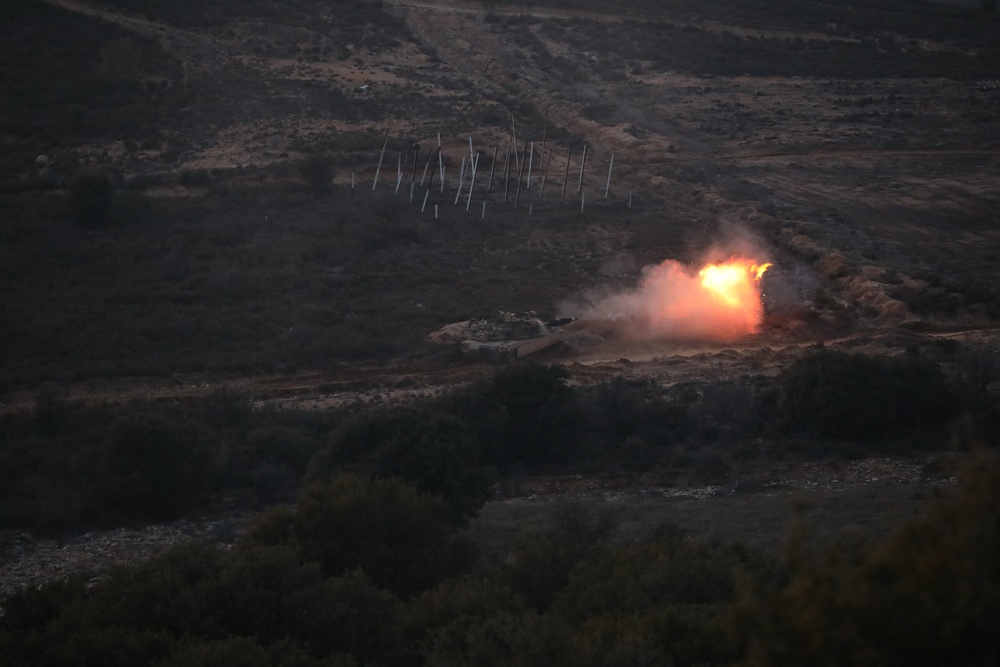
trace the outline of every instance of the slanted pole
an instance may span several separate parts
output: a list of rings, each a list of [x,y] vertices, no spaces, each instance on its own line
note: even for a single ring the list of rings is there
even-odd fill
[[[423,187],[432,158],[433,160],[434,151],[430,149],[428,156],[427,162],[425,164],[420,182],[420,186]],[[432,176],[433,178],[433,171]]]
[[[528,170],[527,177],[526,190],[530,192],[531,179],[533,162],[534,145],[534,141],[532,141],[530,146]]]
[[[403,155],[401,150],[398,155],[397,178],[395,192],[397,195],[403,178]]]
[[[568,147],[565,170],[561,196],[560,203],[564,204],[565,200],[566,186],[567,186],[569,169],[572,151],[572,147]]]
[[[445,168],[443,164],[442,149],[441,139],[440,132],[438,132],[438,156],[440,179],[440,192],[443,193],[445,184]]]
[[[520,159],[518,155],[517,143],[516,130],[514,119],[514,115],[511,113],[512,138],[514,153],[514,159],[515,163],[520,170]]]
[[[510,167],[510,151],[512,143],[509,139],[504,171],[505,172],[504,179],[504,204],[508,201]]]
[[[389,130],[387,129],[386,131],[382,148],[380,152],[380,155],[374,179],[373,186],[372,190],[375,191],[377,185],[387,143]]]
[[[474,159],[471,160],[472,165],[471,170],[470,182],[466,210],[469,211],[471,204],[478,164],[480,153],[477,152]]]
[[[544,191],[547,180],[547,175],[549,167],[551,163],[552,155],[552,151],[550,151],[547,160],[544,153],[542,155],[542,159],[544,163],[544,167],[542,173],[541,183],[539,195],[540,200],[544,194]]]
[[[459,177],[459,180],[454,204],[457,205],[460,197],[465,174],[466,158],[463,156],[462,158]]]
[[[580,172],[578,188],[578,193],[582,193],[582,184],[585,166],[587,154],[587,146],[585,143],[583,150]]]
[[[428,199],[430,189],[429,186],[425,192],[425,196],[424,196],[422,205],[421,210],[422,214],[425,210]]]
[[[436,170],[432,169],[430,172],[429,180],[427,185],[428,189],[433,185],[433,180],[434,174]],[[431,161],[431,159],[428,159],[428,165]],[[423,179],[420,184],[423,185]]]
[[[541,154],[543,160],[544,158],[546,146],[547,126],[547,118],[543,126],[543,134],[540,154]]]
[[[607,200],[609,192],[613,166],[614,162],[614,152],[612,152],[610,160],[605,192],[604,199]]]
[[[491,171],[488,184],[488,192],[492,192],[492,186],[494,175],[497,158],[498,150],[498,144],[495,144],[493,159],[491,166]]]

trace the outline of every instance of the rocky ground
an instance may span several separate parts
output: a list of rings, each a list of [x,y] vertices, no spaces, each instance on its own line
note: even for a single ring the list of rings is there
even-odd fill
[[[96,581],[111,568],[143,562],[174,546],[189,542],[211,542],[225,549],[241,535],[260,512],[241,510],[212,516],[194,517],[167,524],[108,530],[97,530],[75,535],[71,534],[59,537],[39,536],[26,532],[0,531],[0,598],[25,587],[38,586],[50,581],[81,575]]]

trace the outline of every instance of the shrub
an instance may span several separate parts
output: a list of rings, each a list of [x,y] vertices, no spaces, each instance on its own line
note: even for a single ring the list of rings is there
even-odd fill
[[[760,587],[745,597],[737,618],[747,651],[744,666],[772,666],[818,664],[907,666],[920,665],[993,665],[1000,654],[1000,638],[994,629],[1000,625],[1000,567],[996,564],[1000,546],[1000,464],[981,455],[965,473],[958,497],[937,498],[926,513],[878,546],[847,555],[831,550],[815,561],[794,550],[791,556],[792,577],[779,588]]]
[[[485,460],[504,467],[563,462],[575,454],[577,427],[579,420],[575,391],[566,384],[568,372],[560,366],[548,366],[534,362],[516,364],[498,371],[492,378],[475,386],[452,399],[448,409],[474,425],[484,446]]]
[[[95,493],[103,504],[129,517],[162,519],[179,515],[199,502],[211,465],[211,461],[195,433],[186,432],[174,423],[162,417],[148,414],[134,414],[119,418],[112,423],[107,437],[101,447],[99,481]]]
[[[782,374],[783,410],[792,425],[825,437],[870,438],[894,432],[906,432],[920,426],[942,426],[951,415],[952,400],[939,367],[934,363],[914,357],[883,358],[829,351],[817,351],[798,360]]]
[[[335,176],[334,161],[330,155],[323,153],[313,153],[305,156],[297,162],[296,167],[300,176],[310,190],[320,193],[328,192],[331,188]]]
[[[369,412],[348,422],[332,436],[330,446],[315,456],[310,464],[309,476],[314,479],[326,479],[339,467],[352,468],[382,477],[398,477],[411,483],[419,491],[442,497],[449,506],[455,519],[459,521],[474,515],[486,500],[490,477],[480,465],[480,443],[469,426],[457,418],[425,408],[402,407]]]
[[[377,585],[401,595],[408,595],[430,588],[443,579],[463,571],[471,564],[473,555],[470,544],[454,535],[447,506],[440,499],[420,494],[400,480],[373,479],[354,474],[344,474],[327,482],[311,484],[304,490],[294,510],[282,510],[263,517],[247,536],[246,545],[288,546],[296,549],[302,562],[317,561],[327,576],[338,576],[358,568]]]
[[[67,193],[69,211],[74,222],[88,228],[95,228],[107,225],[112,222],[112,209],[114,197],[114,188],[110,175],[104,171],[80,171],[75,174],[70,182]]]

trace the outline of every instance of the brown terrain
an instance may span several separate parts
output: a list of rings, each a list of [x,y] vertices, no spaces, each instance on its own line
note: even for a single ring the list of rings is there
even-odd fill
[[[615,155],[611,199],[600,215],[611,216],[633,195],[704,249],[736,227],[764,242],[775,266],[772,280],[781,297],[761,335],[728,343],[663,342],[626,343],[577,325],[566,346],[541,353],[541,360],[566,365],[574,384],[592,384],[618,376],[652,379],[666,387],[702,378],[777,373],[811,345],[892,355],[948,337],[996,355],[1000,331],[976,303],[957,311],[920,306],[945,284],[997,278],[1000,272],[1000,134],[997,130],[1000,82],[927,79],[692,76],[619,63],[615,75],[559,79],[552,68],[535,66],[540,42],[551,56],[597,65],[603,53],[582,53],[569,40],[552,37],[543,19],[588,19],[628,31],[620,16],[489,4],[491,17],[533,15],[518,31],[501,31],[478,2],[385,2],[418,40],[380,49],[364,48],[363,35],[344,36],[350,57],[305,59],[280,56],[287,45],[322,49],[330,39],[305,29],[241,21],[210,29],[183,29],[100,9],[75,0],[47,0],[70,10],[97,16],[157,40],[184,63],[185,76],[216,76],[235,120],[225,125],[202,124],[171,170],[271,164],[295,155],[294,141],[317,142],[347,132],[386,132],[434,145],[441,131],[445,151],[459,159],[471,137],[484,150],[507,145],[509,116],[499,110],[493,123],[473,124],[503,98],[528,103],[567,132],[586,141],[594,167],[585,175],[587,189],[599,200],[611,154]],[[821,540],[843,534],[877,537],[913,515],[926,495],[951,484],[951,475],[926,457],[738,466],[713,479],[678,476],[581,476],[507,481],[470,528],[497,555],[513,531],[543,520],[554,503],[587,504],[614,512],[620,520],[615,539],[629,541],[666,523],[717,540],[739,539],[766,549],[778,550],[796,521],[804,521]],[[318,408],[347,403],[383,404],[441,392],[489,375],[493,367],[449,358],[349,365],[339,369],[275,376],[96,380],[65,385],[66,398],[93,402],[206,395],[220,388],[246,393],[262,403]],[[148,555],[183,538],[232,541],[250,519],[240,512],[167,526],[89,534],[60,541],[10,535],[13,550],[0,575],[6,589],[75,570],[92,571]],[[261,90],[280,91],[289,82],[306,80],[392,110],[386,122],[322,118],[310,100],[270,106]],[[623,262],[631,271],[651,261],[638,240],[587,229],[599,263]],[[675,24],[731,35],[838,41],[854,39],[836,34],[790,32],[677,17]],[[130,167],[137,172],[163,168],[152,148]],[[9,395],[2,409],[23,409],[31,405],[33,391]],[[357,181],[371,183],[376,164],[362,161],[355,166]],[[551,146],[554,174],[565,161],[565,148]],[[582,110],[610,102],[603,119]],[[341,168],[337,182],[349,186],[353,172]],[[983,108],[994,114],[988,123],[973,120]],[[179,189],[161,188],[153,196],[179,196]],[[924,50],[953,48],[923,39]],[[556,205],[538,200],[536,213]]]

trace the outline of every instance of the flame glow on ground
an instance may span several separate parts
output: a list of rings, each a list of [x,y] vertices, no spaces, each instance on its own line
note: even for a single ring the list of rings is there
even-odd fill
[[[594,318],[615,321],[626,337],[642,339],[696,339],[733,340],[759,331],[764,314],[759,281],[770,264],[743,258],[732,258],[725,262],[708,264],[694,274],[678,262],[671,260],[646,268],[640,286],[634,290],[604,298],[593,306],[587,316]]]

